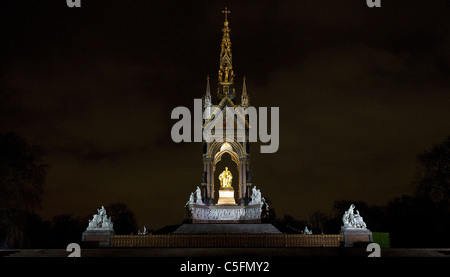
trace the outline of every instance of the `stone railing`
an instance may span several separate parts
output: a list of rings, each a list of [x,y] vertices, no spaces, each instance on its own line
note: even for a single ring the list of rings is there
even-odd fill
[[[111,247],[339,247],[344,240],[343,234],[331,235],[327,235],[281,234],[239,234],[221,235],[215,234],[213,235],[115,235],[111,236]]]

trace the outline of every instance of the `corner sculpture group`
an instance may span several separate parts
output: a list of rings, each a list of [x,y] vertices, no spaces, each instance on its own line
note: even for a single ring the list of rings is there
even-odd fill
[[[348,211],[345,211],[344,215],[343,215],[342,219],[344,226],[344,228],[354,228],[367,229],[366,223],[363,220],[362,216],[360,216],[359,212],[357,209],[355,214],[354,211],[355,207],[352,203]]]

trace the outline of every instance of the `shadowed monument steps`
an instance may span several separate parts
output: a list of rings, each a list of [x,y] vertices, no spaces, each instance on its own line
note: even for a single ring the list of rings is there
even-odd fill
[[[217,234],[282,234],[276,227],[271,224],[261,223],[216,223],[218,224],[212,223],[198,223],[196,224],[183,224],[175,230],[172,234],[177,235]]]

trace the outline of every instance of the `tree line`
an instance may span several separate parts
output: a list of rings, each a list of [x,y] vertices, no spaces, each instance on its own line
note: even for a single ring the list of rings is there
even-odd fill
[[[411,195],[405,194],[394,198],[382,205],[370,205],[364,201],[352,200],[335,200],[331,212],[317,211],[312,212],[308,219],[298,220],[289,215],[278,217],[275,210],[270,210],[270,216],[265,220],[274,224],[277,228],[286,233],[301,233],[306,225],[314,233],[334,234],[339,232],[342,225],[342,214],[353,203],[360,212],[369,229],[373,232],[388,232],[390,236],[391,247],[450,247],[450,136],[444,142],[436,144],[416,157],[417,163],[416,175],[412,184],[414,190]]]
[[[78,216],[67,214],[55,215],[51,220],[44,220],[35,212],[40,206],[45,185],[49,165],[44,162],[44,153],[42,148],[27,144],[24,139],[13,133],[0,133],[0,248],[65,248],[68,243],[81,241],[82,232],[85,230],[92,215]],[[112,203],[106,208],[113,221],[116,234],[126,234],[137,233],[138,225],[134,213],[123,203]]]
[[[271,208],[268,216],[263,221],[273,223],[283,233],[301,233],[306,226],[315,233],[334,234],[340,231],[343,213],[353,203],[361,213],[369,229],[374,232],[390,232],[391,247],[450,247],[450,186],[450,136],[443,142],[436,144],[426,151],[417,155],[417,172],[413,183],[414,193],[393,198],[383,205],[370,205],[363,201],[347,199],[335,201],[330,212],[318,211],[312,212],[308,219],[296,219],[289,215],[278,216],[270,200],[266,198]],[[91,215],[81,217],[67,214],[57,215],[50,220],[42,220],[35,212],[40,206],[49,165],[44,162],[44,153],[41,148],[27,144],[23,139],[13,133],[0,133],[0,248],[63,248],[72,242],[80,242],[82,233],[86,228]],[[114,203],[105,207],[114,224],[115,234],[137,234],[138,226],[134,213],[123,203]]]

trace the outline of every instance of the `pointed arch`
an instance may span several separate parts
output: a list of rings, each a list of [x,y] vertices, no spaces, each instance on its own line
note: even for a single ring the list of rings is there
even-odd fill
[[[209,157],[215,159],[216,155],[220,152],[221,147],[226,143],[228,143],[232,148],[232,152],[233,152],[237,155],[237,159],[245,157],[245,152],[242,146],[239,142],[234,141],[232,142],[215,142],[211,144],[207,153],[207,157]]]

